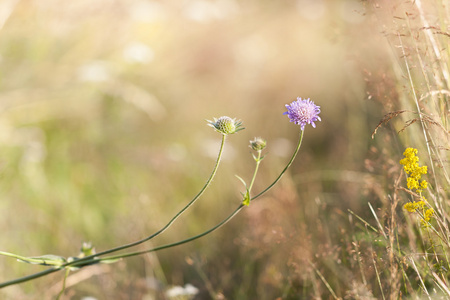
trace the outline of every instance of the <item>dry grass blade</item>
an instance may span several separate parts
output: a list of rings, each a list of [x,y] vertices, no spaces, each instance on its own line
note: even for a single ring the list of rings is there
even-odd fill
[[[421,196],[419,194],[415,193],[412,191],[401,186],[396,188],[399,190],[400,190],[404,191],[409,194],[418,199],[421,199]]]
[[[435,120],[431,117],[427,115],[422,113],[422,119],[423,121],[429,123],[427,124],[433,125],[438,127],[447,135],[449,135],[449,133],[443,125],[439,122]]]
[[[403,132],[406,128],[420,120],[419,118],[413,118],[415,119],[408,120],[403,128],[399,131],[397,132],[399,133]]]
[[[438,122],[431,117],[425,114],[421,113],[422,121],[425,122],[430,125],[432,125],[436,126],[442,130],[446,135],[449,135],[449,133],[442,124]],[[421,119],[419,118],[413,118],[415,119],[408,120],[403,128],[399,131],[397,132],[399,133],[403,132],[405,129],[418,121],[421,121]]]
[[[362,222],[368,227],[373,230],[373,231],[378,233],[378,230],[367,222],[367,221],[362,218],[352,211],[353,210],[348,209],[348,211]]]
[[[421,275],[413,259],[411,258],[410,257],[411,264],[412,262],[413,267],[417,274],[421,284],[421,286],[423,290],[426,294],[430,300],[431,300],[431,298],[428,292]]]
[[[408,110],[400,110],[398,111],[391,112],[387,114],[383,117],[383,118],[378,124],[374,130],[372,134],[372,139],[373,139],[378,130],[382,125],[387,123],[392,119],[405,112],[408,112]]]
[[[325,285],[335,300],[336,299],[340,299],[336,294],[320,271],[309,261],[309,263],[313,269],[314,269],[316,273]]]
[[[422,101],[427,98],[431,96],[443,95],[450,96],[450,91],[445,89],[440,89],[442,90],[433,90],[429,92],[428,92],[422,96],[419,100],[419,102]]]
[[[438,275],[434,272],[432,272],[432,274],[436,282],[447,295],[450,296],[450,291],[448,287]]]
[[[380,230],[383,235],[386,240],[387,238],[387,236],[383,229],[383,227],[380,222],[377,215],[376,214],[373,208],[370,203],[369,201],[368,204],[371,211],[374,216],[374,218],[375,218]]]
[[[374,268],[376,275],[378,284],[380,288],[381,293],[383,300],[385,300],[385,298],[383,290],[383,286],[380,279],[380,274],[379,274],[375,259],[376,253],[373,253],[372,257],[372,261],[374,266]]]

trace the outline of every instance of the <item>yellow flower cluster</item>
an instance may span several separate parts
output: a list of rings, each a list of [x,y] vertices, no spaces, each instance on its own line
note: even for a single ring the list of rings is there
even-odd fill
[[[404,171],[408,174],[407,183],[407,187],[411,190],[416,190],[416,192],[420,194],[422,190],[427,188],[428,183],[424,180],[420,181],[422,175],[427,174],[427,166],[420,167],[418,163],[419,159],[416,155],[418,150],[414,148],[407,148],[403,154],[405,157],[400,160],[400,164],[404,166]]]
[[[431,220],[432,215],[434,214],[434,209],[432,208],[428,208],[430,209],[425,210],[423,217],[423,219],[421,221],[422,226],[424,227],[428,227]]]
[[[423,211],[424,208],[426,204],[424,201],[420,200],[421,201],[413,202],[409,202],[403,206],[409,212],[414,212],[419,209]]]
[[[421,221],[421,225],[424,227],[428,227],[432,217],[434,213],[434,209],[432,208],[426,208],[426,201],[421,200],[414,202],[410,202],[404,205],[404,207],[407,211],[412,213],[418,211],[422,213],[423,218]]]
[[[419,181],[421,180],[421,176],[427,173],[427,166],[419,167],[419,159],[416,155],[418,150],[414,148],[407,148],[403,154],[404,158],[400,160],[400,164],[404,166],[404,171],[408,174],[407,183],[407,187],[411,190],[416,190],[417,193],[421,194],[423,189],[426,189],[428,184],[425,180]],[[422,213],[421,225],[424,227],[428,227],[434,212],[434,208],[427,208],[427,203],[425,197],[421,196],[421,200],[414,202],[410,202],[404,205],[404,208],[409,212],[416,212],[418,211]]]

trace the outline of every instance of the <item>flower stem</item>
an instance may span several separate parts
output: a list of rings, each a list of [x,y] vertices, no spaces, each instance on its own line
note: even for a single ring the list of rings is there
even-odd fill
[[[4,288],[4,287],[21,283],[35,279],[39,278],[57,271],[59,271],[62,269],[60,268],[54,268],[54,267],[43,271],[26,276],[16,279],[0,283],[0,288]]]
[[[251,198],[251,202],[265,193],[273,187],[281,178],[287,170],[290,167],[299,151],[301,146],[304,134],[304,130],[300,130],[300,134],[298,143],[296,148],[290,160],[286,166],[282,171],[279,176],[275,179],[273,183],[271,184],[265,189],[261,192],[255,196]]]
[[[127,253],[101,258],[93,258],[92,263],[110,260],[115,260],[128,257],[136,256],[165,249],[187,243],[200,238],[218,229],[224,225],[238,214],[245,206],[244,204],[240,204],[235,210],[222,221],[213,227],[195,236],[173,243],[168,244],[150,249],[134,252]],[[290,166],[298,153],[301,146],[304,131],[301,131],[299,139],[298,144],[290,160],[286,166],[272,184],[271,184],[265,189],[256,196],[251,198],[250,201],[251,201],[264,194],[280,180],[282,176]],[[254,182],[260,161],[261,152],[259,150],[257,162],[251,184],[250,184],[249,189],[250,191]],[[81,265],[80,260],[76,260],[70,264],[75,267]]]
[[[58,271],[62,268],[70,266],[75,267],[81,267],[103,261],[112,260],[134,256],[165,249],[187,243],[200,238],[220,228],[237,215],[246,205],[241,204],[228,216],[218,224],[204,232],[195,236],[173,243],[146,250],[135,252],[126,253],[118,255],[100,258],[97,256],[107,254],[128,248],[145,242],[166,230],[174,221],[202,195],[204,191],[209,185],[217,170],[221,158],[226,136],[224,135],[222,140],[222,144],[219,153],[214,169],[210,177],[200,192],[165,226],[153,235],[139,241],[119,247],[108,250],[76,260],[62,264],[57,268],[50,268],[44,271],[6,282],[0,283],[0,288],[29,281],[52,273]],[[304,131],[301,130],[298,144],[289,162],[272,184],[255,196],[250,199],[251,202],[265,193],[276,184],[291,165],[299,151],[302,142]]]
[[[229,221],[245,206],[241,204],[228,216],[218,224],[202,233],[197,235],[180,241],[149,249],[141,251],[127,253],[111,256],[100,258],[95,258],[88,262],[90,263],[92,262],[94,263],[111,260],[116,260],[129,257],[136,256],[165,249],[184,244],[200,238],[216,230],[224,225]],[[76,267],[84,266],[80,264],[79,260],[75,260],[77,261],[72,262],[71,266]]]
[[[255,170],[250,184],[248,188],[249,192],[250,192],[253,186],[258,170],[261,160],[261,150],[259,150],[257,151],[258,155],[256,159],[255,158],[256,163]]]
[[[187,209],[193,205],[196,201],[204,192],[209,186],[217,172],[219,164],[221,160],[226,139],[226,135],[223,135],[221,144],[217,159],[214,167],[212,172],[210,176],[205,184],[196,196],[184,207],[163,227],[159,230],[153,234],[145,238],[138,241],[107,250],[85,257],[81,259],[77,260],[77,262],[90,260],[92,258],[108,254],[129,248],[143,243],[152,239],[162,233],[170,227]],[[62,267],[72,265],[70,262],[62,265]]]
[[[20,283],[34,279],[54,272],[66,267],[74,265],[75,263],[80,264],[84,263],[85,265],[94,263],[99,256],[108,254],[133,247],[141,244],[152,239],[165,231],[190,207],[196,202],[209,186],[217,172],[222,156],[226,139],[226,135],[223,135],[221,144],[217,159],[212,172],[205,184],[196,196],[184,207],[163,227],[152,235],[138,241],[110,249],[69,262],[59,265],[58,268],[53,268],[37,273],[14,280],[8,281],[0,284],[0,288]],[[0,255],[5,255],[14,257],[25,261],[29,261],[32,259],[4,252],[0,252]],[[42,259],[37,261],[42,263]]]
[[[66,281],[70,271],[69,267],[68,269],[67,267],[64,278],[63,279],[63,285],[61,290],[58,294],[56,300],[59,300],[64,293],[66,288]]]

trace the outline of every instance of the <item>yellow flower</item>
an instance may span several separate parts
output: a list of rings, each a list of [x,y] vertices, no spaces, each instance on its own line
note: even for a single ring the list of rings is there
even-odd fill
[[[403,152],[404,158],[400,160],[400,164],[404,166],[404,170],[407,174],[407,185],[408,189],[413,190],[421,195],[422,200],[415,202],[410,202],[404,205],[404,209],[411,213],[419,211],[423,217],[421,220],[422,227],[430,227],[429,223],[435,211],[431,208],[427,208],[427,200],[421,194],[423,189],[427,189],[428,183],[426,180],[421,180],[421,177],[427,173],[427,166],[419,167],[419,159],[416,155],[418,150],[414,148],[408,148]]]
[[[405,172],[409,175],[407,179],[407,185],[408,189],[412,190],[416,190],[417,193],[421,193],[423,189],[427,188],[427,183],[425,180],[419,181],[421,180],[421,176],[427,173],[427,166],[419,167],[419,159],[416,155],[418,151],[417,149],[408,147],[403,154],[404,158],[400,160],[400,164],[404,166]]]
[[[433,208],[429,208],[424,212],[423,219],[421,221],[421,225],[424,227],[428,227],[430,226],[429,222],[431,221],[431,217],[432,217],[434,213],[434,209]]]
[[[427,181],[423,180],[420,184],[420,186],[422,189],[426,189],[428,184]]]
[[[426,204],[423,200],[419,200],[421,201],[416,202],[418,208],[423,209],[425,209],[423,208],[427,205]]]
[[[415,203],[409,202],[405,204],[404,207],[408,212],[414,212],[416,209]]]
[[[408,177],[407,180],[407,186],[410,190],[417,189],[419,188],[419,184],[417,180],[416,179],[412,177]]]
[[[409,202],[403,206],[409,212],[414,212],[419,209],[423,210],[427,203],[421,200],[420,201],[414,202]]]

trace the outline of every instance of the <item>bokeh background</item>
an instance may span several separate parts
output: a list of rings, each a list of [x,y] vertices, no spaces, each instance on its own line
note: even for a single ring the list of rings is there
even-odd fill
[[[356,0],[288,0],[284,1],[194,0],[172,1],[119,0],[71,1],[38,0],[1,0],[0,5],[0,244],[1,250],[28,256],[48,254],[76,256],[83,242],[90,242],[100,251],[136,240],[155,232],[192,198],[208,178],[220,145],[220,135],[207,126],[206,120],[225,115],[242,120],[246,129],[229,137],[222,165],[212,186],[194,207],[163,235],[137,248],[141,250],[195,235],[216,224],[239,204],[243,188],[235,174],[249,181],[254,164],[247,142],[257,136],[265,138],[269,144],[254,189],[258,192],[273,181],[286,164],[297,142],[299,129],[284,116],[285,105],[299,97],[310,98],[322,107],[321,119],[316,128],[307,127],[299,156],[281,182],[217,232],[189,244],[109,265],[95,266],[71,273],[63,299],[166,299],[169,287],[191,284],[200,290],[195,299],[307,299],[327,290],[309,278],[315,274],[307,261],[333,261],[335,253],[343,252],[348,208],[362,216],[373,216],[367,206],[368,201],[379,208],[385,174],[399,169],[386,163],[382,169],[374,160],[384,155],[377,150],[377,144],[390,143],[384,127],[373,140],[371,134],[385,112],[395,108],[391,65],[395,62],[384,25],[389,16],[383,7]],[[52,299],[60,292],[63,272],[0,290],[3,299]],[[42,266],[31,266],[5,257],[0,259],[0,282],[42,270]],[[346,271],[329,268],[324,270],[329,281],[345,281]]]

